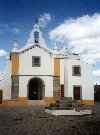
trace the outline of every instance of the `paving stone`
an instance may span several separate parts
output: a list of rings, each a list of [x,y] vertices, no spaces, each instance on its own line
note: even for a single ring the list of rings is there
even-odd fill
[[[8,107],[0,106],[0,135],[99,135],[100,133],[100,103],[93,107],[94,114],[93,115],[75,116],[53,116],[49,114],[45,113],[45,108],[44,106],[38,107],[40,106],[31,106],[17,107],[19,106],[13,107]],[[19,119],[23,119],[24,120],[19,120]],[[13,119],[17,119],[17,121],[15,120]]]

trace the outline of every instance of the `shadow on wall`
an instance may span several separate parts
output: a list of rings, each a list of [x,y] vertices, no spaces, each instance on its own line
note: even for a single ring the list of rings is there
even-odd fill
[[[99,90],[95,92],[94,95],[94,101],[96,102],[100,102],[100,90]]]
[[[94,101],[96,102],[100,102],[100,85],[94,85]]]

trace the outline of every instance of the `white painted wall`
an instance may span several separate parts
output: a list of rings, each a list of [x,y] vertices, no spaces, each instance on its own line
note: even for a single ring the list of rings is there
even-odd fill
[[[54,69],[53,71],[54,67],[54,62],[53,58],[51,58],[50,54],[44,50],[36,46],[36,47],[29,50],[25,52],[20,54],[19,57],[19,64],[20,62],[19,67],[19,75],[53,75],[54,73]],[[32,67],[32,56],[40,56],[41,58],[41,66],[39,67]]]
[[[27,89],[28,83],[31,78],[36,78],[36,76],[19,76],[19,97],[27,97]],[[51,76],[37,76],[37,78],[39,78],[44,81],[45,87],[45,97],[53,97],[53,77]]]
[[[10,58],[10,54],[7,54],[6,59],[6,69],[3,83],[3,100],[7,100],[11,99],[11,66],[12,66]]]
[[[60,84],[63,85],[64,85],[64,59],[60,59]]]
[[[3,89],[4,87],[4,78],[5,74],[0,74],[0,89]]]
[[[4,73],[0,73],[0,89],[3,89],[3,82],[5,74]]]
[[[86,64],[86,63],[79,60],[67,59],[66,58],[66,62],[65,66],[66,65],[65,67],[67,71],[67,73],[65,77],[66,83],[67,81],[68,87],[66,84],[65,92],[65,96],[68,96],[73,98],[73,85],[81,85],[82,87],[82,99],[85,100],[93,100],[94,98],[94,94],[93,79],[93,69],[92,65]],[[74,65],[80,65],[81,67],[81,76],[72,76],[72,66]]]

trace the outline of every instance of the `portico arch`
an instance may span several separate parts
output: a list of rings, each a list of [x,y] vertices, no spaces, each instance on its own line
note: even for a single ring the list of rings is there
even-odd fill
[[[45,86],[44,81],[40,78],[31,78],[28,83],[28,99],[31,100],[43,100],[45,93]]]

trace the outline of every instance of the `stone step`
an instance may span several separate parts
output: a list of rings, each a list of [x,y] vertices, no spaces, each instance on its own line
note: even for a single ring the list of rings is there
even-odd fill
[[[61,100],[72,100],[72,97],[61,97]]]
[[[74,100],[60,100],[59,103],[62,104],[70,103],[71,104],[75,102]]]
[[[33,105],[37,106],[41,106],[44,105],[42,106],[46,105],[45,100],[28,100],[27,103],[27,105],[31,105],[35,106]]]

